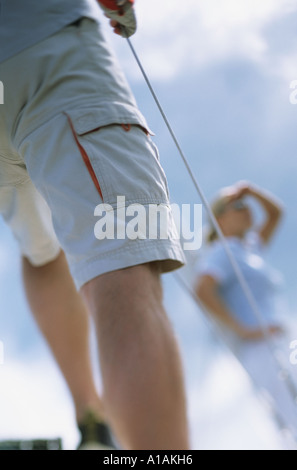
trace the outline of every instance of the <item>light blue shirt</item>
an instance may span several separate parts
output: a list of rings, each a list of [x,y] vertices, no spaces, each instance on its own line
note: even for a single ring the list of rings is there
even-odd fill
[[[255,232],[243,240],[234,237],[227,239],[230,248],[253,294],[264,321],[268,325],[275,324],[278,312],[278,294],[283,283],[282,276],[267,263],[263,256],[263,246],[259,237]],[[219,288],[219,292],[229,310],[240,323],[245,326],[251,328],[259,328],[259,323],[255,314],[252,310],[240,285],[222,244],[220,241],[215,241],[209,248],[202,261],[200,261],[197,267],[199,276],[204,275],[208,275],[214,278],[218,282]]]
[[[81,17],[86,17],[98,20],[100,8],[96,0],[0,0],[0,63],[54,34],[69,24],[77,20]]]

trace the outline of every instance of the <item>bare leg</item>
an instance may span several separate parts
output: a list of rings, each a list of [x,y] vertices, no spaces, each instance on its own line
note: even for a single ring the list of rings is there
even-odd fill
[[[96,320],[101,366],[104,388],[104,402],[113,429],[123,447],[132,450],[142,449],[185,450],[189,449],[185,396],[180,358],[175,338],[165,312],[162,306],[162,292],[157,264],[139,266],[106,274],[91,281],[83,287],[82,291]]]
[[[88,317],[84,303],[72,280],[64,254],[62,252],[56,260],[41,267],[33,267],[27,259],[23,259],[23,275],[25,288],[29,304],[37,322],[48,343],[67,382],[74,400],[77,420],[79,421],[83,418],[86,411],[90,409],[100,417],[104,416],[103,407],[94,384],[89,347],[89,332]]]

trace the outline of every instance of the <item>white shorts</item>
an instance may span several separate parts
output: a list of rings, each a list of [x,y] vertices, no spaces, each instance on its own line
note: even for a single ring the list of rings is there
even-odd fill
[[[297,389],[296,366],[291,365],[289,359],[290,354],[289,349],[290,342],[288,336],[281,337],[274,340],[277,352],[281,352],[282,361],[291,378],[292,383],[288,384],[281,376],[279,367],[275,361],[272,351],[265,341],[251,342],[242,343],[238,353],[238,357],[243,366],[249,374],[255,386],[268,400],[272,408],[273,413],[282,425],[288,428],[297,439],[297,417],[296,394]],[[294,394],[292,394],[292,385],[294,389]]]
[[[159,160],[158,152],[149,134],[147,123],[139,111],[128,86],[116,62],[102,36],[98,24],[92,20],[84,19],[78,24],[69,26],[55,35],[1,64],[1,79],[4,83],[5,103],[0,106],[0,211],[19,242],[21,253],[36,265],[42,265],[55,258],[61,247],[66,253],[71,271],[78,288],[95,277],[108,272],[154,261],[161,261],[163,272],[174,270],[184,264],[184,256],[177,238],[170,208],[167,181]],[[94,230],[97,219],[94,214],[96,206],[104,203],[116,210],[119,195],[125,198],[125,205],[140,204],[148,211],[152,204],[164,205],[168,218],[167,237],[130,239],[129,237],[97,240]]]

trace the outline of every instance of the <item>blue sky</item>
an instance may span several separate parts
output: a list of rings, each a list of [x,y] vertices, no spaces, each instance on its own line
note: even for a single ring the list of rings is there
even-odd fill
[[[297,52],[296,48],[297,0],[217,0],[180,2],[176,0],[137,0],[139,28],[133,42],[180,142],[203,190],[209,199],[222,187],[243,179],[248,180],[269,190],[282,200],[286,209],[285,219],[267,255],[272,264],[283,273],[286,282],[284,294],[291,314],[297,313],[296,242],[297,221],[296,202],[296,179],[297,169],[296,146],[297,107],[290,103],[290,83],[297,78]],[[6,227],[0,223],[0,337],[5,347],[5,365],[0,367],[2,377],[0,411],[6,418],[0,426],[0,437],[61,432],[71,444],[76,438],[73,422],[72,409],[67,390],[28,312],[22,290],[17,247]],[[164,278],[166,306],[177,332],[184,359],[194,440],[196,446],[216,448],[245,447],[276,448],[279,444],[264,413],[260,426],[263,432],[256,436],[247,430],[254,426],[253,416],[262,416],[247,381],[225,349],[218,351],[215,338],[193,303],[179,287],[171,275]],[[142,111],[156,134],[155,140],[159,147],[163,165],[166,171],[173,200],[179,203],[200,202],[125,41],[112,36],[104,19],[107,34],[112,42]],[[237,420],[232,420],[230,400],[238,403]],[[221,401],[210,393],[218,385],[221,392]],[[209,440],[199,435],[202,425],[208,430]],[[224,430],[228,419],[228,430],[225,439],[221,440],[220,431]],[[27,408],[33,407],[30,414],[32,426],[28,425]],[[197,401],[202,402],[210,414],[204,413]],[[244,398],[247,405],[244,410],[239,406]],[[36,400],[36,390],[40,399]]]
[[[297,76],[297,53],[294,47],[296,36],[297,18],[296,14],[297,2],[265,0],[261,2],[249,2],[228,0],[203,2],[188,1],[186,11],[181,11],[180,2],[170,1],[162,2],[162,7],[156,1],[148,2],[139,1],[140,30],[133,42],[199,182],[207,196],[210,200],[218,189],[242,179],[250,181],[272,192],[283,201],[286,211],[284,222],[271,250],[271,259],[286,275],[290,298],[295,302],[295,264],[292,255],[295,251],[295,229],[297,221],[295,207],[296,194],[295,181],[297,162],[295,154],[297,107],[290,103],[290,84]],[[114,43],[139,104],[156,134],[156,138],[169,181],[172,198],[180,203],[199,201],[182,163],[126,45],[116,39]]]

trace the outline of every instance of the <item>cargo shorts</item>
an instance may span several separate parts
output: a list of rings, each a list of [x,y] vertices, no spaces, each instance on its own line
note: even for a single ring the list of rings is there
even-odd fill
[[[54,35],[0,64],[0,78],[4,85],[4,104],[0,105],[0,212],[18,241],[21,255],[27,257],[33,265],[41,266],[56,258],[61,249],[65,251],[71,272],[78,289],[94,278],[105,273],[159,260],[162,272],[169,272],[183,265],[184,257],[171,212],[167,181],[149,128],[137,105],[118,63],[101,32],[100,23],[83,17],[78,23],[69,25]],[[145,234],[134,222],[136,236],[122,229],[131,224],[132,209],[141,207],[147,215],[146,221],[150,222],[150,207],[159,207],[167,222],[162,234],[157,230],[151,238],[149,229]],[[95,229],[97,221],[104,227],[100,236]],[[123,219],[123,209],[130,215]],[[110,222],[113,234],[106,226]],[[98,214],[105,219],[105,226]]]

